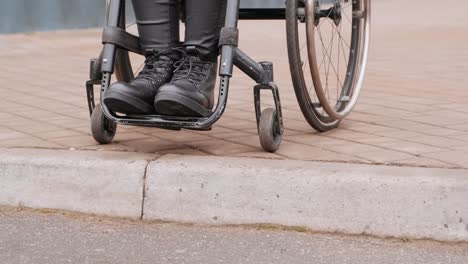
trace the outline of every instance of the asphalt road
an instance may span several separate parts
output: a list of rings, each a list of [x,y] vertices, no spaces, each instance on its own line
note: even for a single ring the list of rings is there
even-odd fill
[[[393,239],[381,239],[366,237],[330,235],[281,230],[272,228],[234,227],[214,227],[161,223],[145,223],[138,221],[94,217],[62,212],[41,212],[24,209],[0,207],[0,260],[1,264],[18,263],[50,264],[59,263],[234,263],[317,263],[338,264],[349,263],[408,264],[423,263],[427,264],[438,263],[468,263],[468,244],[458,243],[445,243],[425,241],[405,241]]]

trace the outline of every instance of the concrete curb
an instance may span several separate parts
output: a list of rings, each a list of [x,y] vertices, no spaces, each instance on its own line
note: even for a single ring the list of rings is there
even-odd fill
[[[113,216],[196,223],[221,224],[254,224],[263,223],[305,227],[318,231],[412,238],[425,238],[452,241],[468,241],[468,170],[461,170],[395,167],[298,161],[286,161],[240,158],[196,156],[168,155],[158,158],[154,155],[112,152],[36,150],[0,150],[0,204],[4,205],[62,209]]]
[[[122,217],[139,218],[142,213],[142,204],[144,177],[148,162],[157,156],[132,153],[103,152],[89,151],[42,150],[37,149],[0,149],[0,204],[12,206],[25,206],[35,208],[48,208],[69,210],[87,213]]]
[[[151,163],[147,169],[146,196],[144,206],[144,219],[153,219],[214,224],[243,224],[266,223],[294,226],[301,226],[319,231],[415,238],[428,238],[440,240],[468,241],[468,170],[412,168],[295,161],[285,161],[238,158],[176,156],[169,155]]]

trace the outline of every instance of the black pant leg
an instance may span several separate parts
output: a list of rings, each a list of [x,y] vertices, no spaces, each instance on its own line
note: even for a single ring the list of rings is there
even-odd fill
[[[186,0],[185,3],[186,18],[185,41],[184,46],[194,46],[210,54],[210,58],[216,59],[218,52],[218,46],[220,30],[224,24],[226,9],[226,0]]]
[[[144,49],[154,49],[158,50],[170,47],[179,46],[180,42],[179,37],[179,16],[177,8],[177,0],[132,0],[136,18],[141,44]]]

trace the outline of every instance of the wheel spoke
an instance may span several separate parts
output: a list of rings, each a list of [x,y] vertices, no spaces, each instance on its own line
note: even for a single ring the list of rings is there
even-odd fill
[[[339,38],[337,42],[337,49],[338,55],[337,53],[338,67],[337,65],[338,71],[338,75],[341,73],[340,72],[340,44],[341,38]],[[338,88],[339,82],[339,75],[338,77],[337,75],[337,85],[336,94],[336,98],[338,98],[338,94],[339,86]],[[338,33],[340,36],[341,28],[341,24],[342,26],[341,22],[340,25],[338,29]]]
[[[323,50],[322,55],[324,59],[328,57],[328,59],[329,63],[327,67],[326,65],[324,70],[325,72],[325,95],[329,94],[328,93],[328,79],[330,70],[331,60],[329,56],[325,56],[328,55],[328,50],[325,46],[320,28],[316,29],[319,33],[319,35],[321,42]],[[333,39],[332,39],[329,45],[326,46],[329,46],[333,44]]]
[[[306,45],[307,45],[307,41],[305,41],[300,48],[300,50],[301,52]]]
[[[343,40],[348,47],[349,49],[350,47],[350,46],[348,42],[346,42],[346,40],[342,37],[341,32],[338,32],[339,37]],[[332,22],[327,19],[328,23],[333,27],[335,26]]]
[[[347,12],[343,12],[345,18],[352,24],[353,24],[352,21],[346,13]]]
[[[320,27],[321,29],[322,21],[320,21],[318,26],[317,27],[317,31],[319,34],[320,39],[322,43],[322,47],[326,48],[325,47],[325,45],[323,41],[323,36],[322,38]],[[319,72],[320,70],[322,65],[324,64],[325,60],[326,57],[324,53],[322,53],[322,59],[320,64],[318,68]]]
[[[346,54],[343,43],[344,42],[340,41],[340,44],[343,55],[343,56],[345,62],[345,66],[346,65],[348,64],[348,60],[346,56]]]
[[[306,58],[305,63],[304,61],[302,67],[303,71],[305,69],[307,69],[307,67],[304,67],[309,64],[309,59],[307,55]]]
[[[322,65],[324,64],[325,60],[326,57],[324,52],[322,52],[322,60],[319,66],[319,72],[320,70]],[[321,36],[321,32],[318,28],[319,35],[322,45],[323,49],[326,49],[325,45],[323,41],[322,34]],[[326,46],[330,47],[330,45],[331,43]]]
[[[332,60],[333,48],[333,43],[335,35],[335,34],[332,33],[332,37],[330,43],[331,49],[330,47],[329,53],[329,57],[328,55],[329,61],[328,70],[326,80],[326,90],[325,92],[327,96],[329,102],[330,100],[329,83],[330,66],[332,66],[333,69],[335,67],[333,67],[334,65]],[[333,27],[332,28],[333,30]],[[336,74],[336,71],[335,72]]]
[[[327,49],[324,49],[325,53],[325,54],[328,58],[330,63],[329,66],[330,68],[330,65],[332,69],[335,73],[335,74],[339,75],[338,74],[335,67],[334,68],[334,64],[333,64],[331,59],[331,55],[329,54]],[[321,33],[318,35],[321,36]],[[322,42],[323,44],[323,41]]]
[[[353,7],[352,6],[351,2],[350,4],[348,4],[344,7],[342,7],[342,11],[343,11],[349,8],[349,7]]]
[[[319,34],[319,38],[321,42],[322,48],[325,49],[325,44],[324,46],[323,38],[321,32],[320,27],[317,27],[317,31]],[[322,61],[320,65],[322,65],[323,61],[324,63],[325,57],[325,53],[322,52]]]

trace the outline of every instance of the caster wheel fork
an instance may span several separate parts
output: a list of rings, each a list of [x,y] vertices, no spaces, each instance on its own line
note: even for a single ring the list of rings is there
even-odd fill
[[[283,130],[284,132],[283,124],[281,106],[278,88],[274,83],[270,83],[266,85],[255,85],[254,89],[255,109],[256,115],[258,132],[261,145],[264,150],[272,153],[278,150],[282,140]],[[275,104],[275,108],[267,108],[263,111],[261,110],[260,91],[263,89],[267,89],[272,91],[273,97]]]

